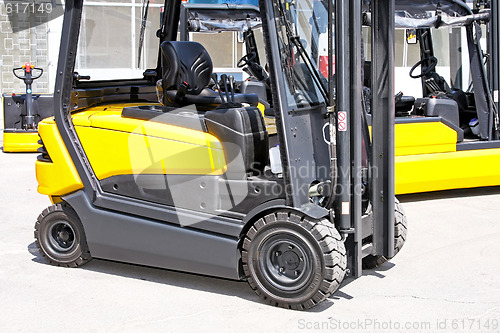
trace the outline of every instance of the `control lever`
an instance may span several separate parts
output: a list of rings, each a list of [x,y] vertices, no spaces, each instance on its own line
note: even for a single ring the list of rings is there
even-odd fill
[[[91,78],[90,76],[86,75],[81,75],[77,72],[74,72],[73,75],[73,77],[75,81],[86,80],[90,80]]]
[[[231,103],[235,103],[234,86],[234,77],[233,75],[229,75],[228,78],[231,91]]]
[[[395,104],[397,104],[402,99],[403,95],[402,91],[398,92],[395,96]]]
[[[221,80],[224,86],[225,96],[226,94],[226,100],[225,104],[229,103],[229,99],[228,82],[228,78],[226,74],[222,74],[221,76]]]
[[[216,83],[216,89],[218,89],[221,100],[221,104],[216,109],[222,109],[237,108],[242,107],[242,103],[235,103],[234,82],[234,77],[231,75],[221,74],[220,78],[221,82],[219,83],[217,80],[217,74],[213,73],[211,77]],[[225,99],[223,96],[220,85],[224,85]],[[229,86],[227,85],[229,80]],[[230,93],[229,88],[231,91]]]
[[[219,95],[221,99],[221,104],[224,104],[224,100],[220,87],[218,80],[218,78],[217,73],[212,73],[211,78],[214,80],[216,88],[218,91]]]

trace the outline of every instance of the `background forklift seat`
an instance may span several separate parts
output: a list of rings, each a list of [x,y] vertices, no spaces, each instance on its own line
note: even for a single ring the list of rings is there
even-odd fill
[[[213,66],[210,56],[206,50],[200,43],[189,41],[166,41],[161,44],[162,62],[162,73],[161,88],[163,91],[161,103],[166,106],[185,106],[194,104],[199,111],[213,110],[223,102],[217,92],[207,87],[210,83]],[[257,94],[235,94],[235,103],[247,103],[252,106],[257,106],[259,101]]]

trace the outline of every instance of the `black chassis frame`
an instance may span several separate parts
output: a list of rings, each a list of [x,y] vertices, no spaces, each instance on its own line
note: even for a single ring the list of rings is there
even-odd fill
[[[394,11],[394,0],[372,0],[372,9],[376,18],[372,44],[374,59],[381,59],[373,67],[373,87],[377,93],[373,96],[373,132],[372,155],[377,157],[371,163],[371,191],[373,215],[363,217],[360,192],[361,148],[361,76],[359,63],[361,58],[361,0],[337,0],[334,9],[336,18],[336,27],[345,33],[337,35],[336,58],[339,64],[336,77],[337,95],[337,105],[321,111],[290,112],[279,102],[283,95],[277,46],[269,41],[276,38],[272,10],[272,0],[260,0],[260,6],[268,49],[267,53],[276,112],[286,192],[286,197],[266,202],[240,217],[208,216],[199,213],[112,194],[104,192],[90,165],[71,121],[71,111],[87,105],[80,103],[73,89],[73,75],[82,10],[83,0],[66,1],[54,97],[54,112],[56,124],[84,186],[82,190],[63,196],[62,199],[71,205],[82,221],[91,253],[95,257],[236,279],[242,279],[239,243],[249,222],[271,210],[286,209],[299,211],[313,218],[335,218],[338,230],[345,235],[351,274],[356,277],[361,275],[361,259],[368,254],[392,257],[394,245],[394,182],[393,139],[394,109],[393,90],[394,26],[393,15],[386,15]],[[348,171],[337,173],[339,187],[345,195],[340,199],[345,210],[341,214],[338,208],[329,210],[310,202],[307,190],[317,175],[301,178],[287,171],[292,167],[299,167],[308,162],[330,164],[328,145],[317,145],[323,141],[322,125],[329,119],[335,125],[336,110],[348,110],[348,131],[336,132],[337,152],[340,167]],[[165,1],[165,12],[172,13],[159,33],[160,41],[175,39],[181,0]],[[178,216],[204,221],[193,228],[187,228],[171,222]],[[139,89],[133,82],[120,83],[116,82],[117,86],[131,86],[130,93],[108,101],[121,100]],[[363,246],[361,241],[370,235],[374,237],[371,244]],[[333,28],[333,19],[330,14],[329,27]],[[103,82],[95,84],[104,91]],[[89,82],[85,84],[88,88],[96,87]]]
[[[489,67],[490,88],[492,89],[494,97],[494,103],[498,111],[499,109],[499,85],[500,67],[499,69],[500,61],[500,28],[499,24],[500,16],[500,6],[498,1],[491,0],[490,3],[491,16],[490,21],[490,32],[488,38],[488,47],[491,59]]]

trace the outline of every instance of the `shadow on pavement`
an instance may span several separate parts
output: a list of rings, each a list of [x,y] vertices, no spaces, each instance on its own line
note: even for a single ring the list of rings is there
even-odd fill
[[[432,200],[453,198],[468,197],[480,196],[489,195],[496,195],[500,194],[500,186],[493,187],[485,187],[465,189],[459,189],[442,191],[419,193],[411,194],[397,195],[397,197],[402,203],[409,202],[429,201]]]
[[[235,296],[250,301],[261,304],[265,304],[248,285],[245,281],[237,281],[226,279],[164,269],[124,263],[99,259],[93,259],[79,269],[86,270],[104,274],[115,275],[123,277],[173,286],[174,287],[190,289],[230,296]],[[321,312],[329,308],[334,304],[334,300],[343,298],[344,293],[337,291],[334,295],[313,308],[304,312]],[[27,249],[33,256],[32,261],[40,264],[49,265],[47,261],[42,255],[34,242],[29,244]]]
[[[381,273],[388,271],[397,265],[389,261],[386,262],[377,268],[371,269],[363,269],[362,274],[362,276],[373,276],[381,279],[385,278],[385,275]],[[350,276],[345,278],[341,286],[341,288],[348,285],[353,282],[357,281],[358,280]],[[338,296],[341,298],[350,299],[354,298],[350,295],[349,295],[342,293],[337,292],[331,297]]]

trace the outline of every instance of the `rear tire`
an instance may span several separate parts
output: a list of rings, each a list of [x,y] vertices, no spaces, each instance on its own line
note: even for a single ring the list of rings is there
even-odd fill
[[[405,243],[407,235],[407,218],[403,209],[398,199],[395,197],[395,223],[394,227],[395,229],[394,233],[395,237],[394,242],[394,256],[400,251]],[[386,262],[391,259],[384,256],[376,256],[370,255],[362,259],[364,260],[362,262],[363,269],[372,269],[376,268],[380,266]]]
[[[346,269],[346,251],[342,240],[338,232],[331,223],[326,220],[313,220],[283,210],[266,216],[260,219],[249,229],[243,243],[242,256],[243,269],[251,288],[264,300],[271,305],[300,310],[308,309],[323,301],[336,291],[343,280]]]
[[[57,266],[72,267],[82,266],[92,259],[87,244],[84,229],[76,213],[67,203],[58,203],[47,208],[40,214],[35,225],[34,235],[36,244],[42,254],[50,264]]]

